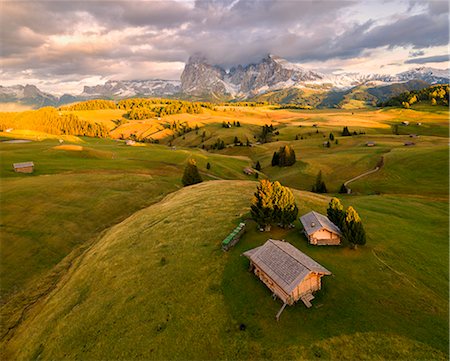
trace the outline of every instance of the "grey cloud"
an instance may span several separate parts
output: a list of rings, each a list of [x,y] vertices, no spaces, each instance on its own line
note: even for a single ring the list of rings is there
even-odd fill
[[[410,59],[404,62],[407,64],[422,64],[434,62],[448,62],[449,60],[449,55],[440,55],[436,56],[433,56],[425,57]]]
[[[2,74],[11,76],[25,69],[32,69],[37,76],[66,78],[74,74],[81,76],[121,76],[125,68],[148,62],[184,62],[194,52],[204,53],[211,62],[227,67],[259,61],[266,53],[274,53],[295,62],[328,60],[333,58],[346,59],[365,54],[376,48],[411,46],[415,49],[426,49],[430,47],[448,44],[448,19],[445,13],[449,7],[442,1],[431,1],[424,5],[418,5],[422,12],[417,15],[398,14],[390,23],[380,25],[371,20],[359,24],[351,17],[353,1],[344,1],[199,0],[194,3],[169,1],[22,1],[2,3],[2,59],[7,66]],[[81,29],[85,34],[111,36],[112,40],[108,44],[85,46],[74,44],[61,45],[49,44],[50,35],[70,35]],[[411,56],[423,56],[423,50],[415,50]],[[133,35],[127,35],[129,28],[134,28]],[[121,34],[120,41],[114,41],[116,34]]]

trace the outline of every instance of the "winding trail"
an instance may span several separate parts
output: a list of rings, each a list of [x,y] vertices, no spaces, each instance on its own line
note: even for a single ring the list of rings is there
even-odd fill
[[[351,190],[348,186],[348,184],[357,180],[361,178],[376,172],[379,171],[384,164],[384,157],[382,157],[377,166],[373,169],[363,173],[351,179],[344,182],[344,186],[345,186],[347,190],[347,194],[351,194]]]

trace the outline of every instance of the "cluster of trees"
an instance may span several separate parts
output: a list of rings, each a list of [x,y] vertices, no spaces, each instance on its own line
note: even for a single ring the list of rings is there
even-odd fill
[[[222,127],[225,128],[230,128],[234,126],[236,127],[240,127],[241,125],[239,121],[233,121],[233,123],[223,121],[222,123]]]
[[[309,110],[313,109],[313,107],[309,105],[293,104],[285,104],[277,106],[277,109],[294,109]]]
[[[216,142],[212,145],[212,149],[214,149],[221,150],[225,148],[225,142],[219,138],[217,138]]]
[[[198,170],[196,163],[194,159],[189,159],[185,168],[184,173],[182,178],[182,182],[183,186],[187,186],[199,183],[201,183],[203,180]]]
[[[70,135],[96,137],[104,138],[109,136],[109,130],[105,125],[81,120],[75,114],[60,114],[54,107],[45,107],[38,110],[15,113],[10,113],[4,112],[0,113],[0,129],[3,130],[10,128],[19,129],[25,129],[39,131],[51,134],[62,135]]]
[[[280,167],[293,165],[296,161],[296,155],[294,150],[291,146],[287,145],[280,147],[279,152],[275,151],[272,158],[272,163],[271,161],[272,166],[280,166]]]
[[[436,85],[426,88],[420,90],[416,90],[405,92],[397,96],[393,97],[385,102],[379,103],[378,106],[395,106],[409,108],[413,104],[417,102],[424,101],[429,101],[431,105],[435,105],[439,104],[447,106],[449,105],[449,84],[442,84],[440,85]]]
[[[90,100],[77,103],[60,107],[59,110],[68,111],[72,111],[93,110],[114,109],[118,108],[117,107],[115,102],[111,100],[106,100],[97,99],[93,100]]]
[[[232,107],[236,106],[243,107],[259,107],[269,105],[269,103],[265,101],[259,101],[257,102],[233,102],[221,103],[218,105],[224,106],[228,106]]]
[[[362,245],[366,244],[366,234],[360,217],[354,208],[350,206],[344,212],[344,207],[337,198],[332,198],[329,204],[327,211],[327,215],[329,219],[341,229],[343,235],[343,239],[351,244],[355,249],[358,245]]]
[[[266,143],[270,141],[271,139],[272,134],[276,131],[276,128],[273,127],[273,125],[265,125],[262,127],[262,131],[260,137],[260,142],[262,143]]]
[[[132,98],[131,98],[130,99],[120,100],[117,104],[117,109],[122,109],[128,112],[128,116],[130,119],[137,120],[147,119],[153,117],[159,117],[167,115],[184,113],[197,114],[202,113],[204,108],[209,108],[213,106],[209,103],[191,102],[177,100],[163,99]]]
[[[356,135],[360,134],[361,135],[366,133],[362,131],[356,132],[357,131],[350,132],[347,126],[345,126],[342,131],[341,135],[344,136],[349,136]],[[330,134],[330,140],[332,140],[331,137],[332,134]],[[334,136],[333,134],[333,138],[334,140]]]
[[[271,224],[275,223],[282,227],[288,227],[294,222],[298,214],[298,209],[293,195],[289,188],[283,186],[278,182],[271,182],[267,180],[261,180],[258,185],[251,204],[251,215],[260,228],[269,231],[271,227]]]
[[[322,173],[320,170],[316,178],[315,184],[313,184],[312,188],[312,192],[319,193],[328,193],[326,185],[322,177]]]

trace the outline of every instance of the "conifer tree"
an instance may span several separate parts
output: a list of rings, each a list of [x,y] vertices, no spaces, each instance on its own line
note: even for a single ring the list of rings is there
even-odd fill
[[[327,211],[327,215],[331,222],[332,222],[336,225],[341,229],[342,229],[344,220],[346,215],[343,206],[338,198],[333,197],[329,203],[329,205]]]
[[[278,152],[275,151],[273,154],[272,161],[271,160],[271,165],[274,166],[279,165],[279,156]]]
[[[346,125],[343,129],[342,134],[342,136],[351,136],[351,134],[347,126]]]
[[[258,226],[266,231],[270,231],[270,224],[273,218],[274,209],[273,208],[273,190],[272,183],[267,180],[261,180],[254,195],[251,206],[251,215],[253,219],[258,225]]]
[[[345,194],[349,193],[347,191],[347,187],[343,184],[342,184],[339,190],[339,193],[341,194]]]
[[[259,161],[258,160],[255,166],[255,168],[257,171],[261,171],[261,166]]]
[[[312,187],[312,192],[319,193],[327,193],[327,188],[322,178],[322,173],[320,170],[317,176],[315,184]]]
[[[362,224],[361,219],[358,214],[354,208],[349,206],[345,213],[345,218],[342,229],[343,233],[343,238],[351,244],[353,248],[357,248],[357,245],[364,245],[366,242],[366,236],[365,231]]]
[[[184,171],[183,177],[182,178],[182,182],[183,186],[187,186],[199,183],[203,181],[201,175],[200,175],[194,159],[189,159]]]
[[[295,220],[298,214],[298,209],[295,202],[295,198],[289,188],[283,186],[278,182],[273,182],[273,196],[274,214],[273,219],[283,228],[288,226],[292,224]]]

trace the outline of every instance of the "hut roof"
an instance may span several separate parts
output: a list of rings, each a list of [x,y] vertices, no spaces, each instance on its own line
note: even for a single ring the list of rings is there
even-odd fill
[[[250,250],[242,254],[248,258],[272,279],[289,295],[305,277],[311,272],[327,275],[331,275],[331,272],[287,242],[269,239],[261,246]]]
[[[339,228],[325,216],[321,214],[314,211],[312,211],[299,218],[307,234],[310,235],[321,229],[325,228],[327,230],[336,234],[341,235],[341,232]]]
[[[17,169],[18,168],[34,167],[34,163],[31,161],[27,162],[17,163],[13,163],[13,167]]]

